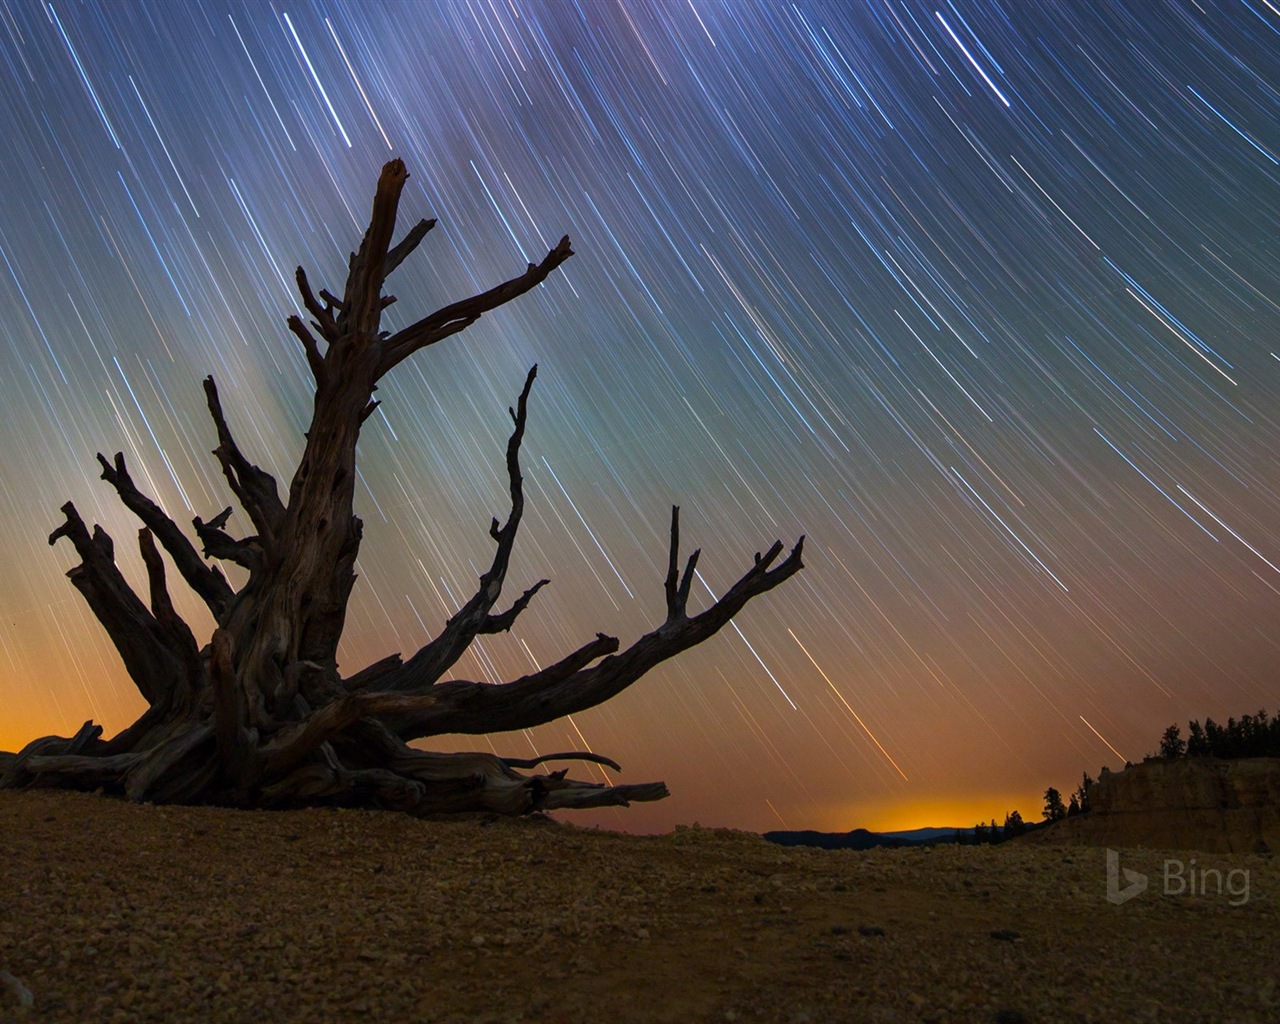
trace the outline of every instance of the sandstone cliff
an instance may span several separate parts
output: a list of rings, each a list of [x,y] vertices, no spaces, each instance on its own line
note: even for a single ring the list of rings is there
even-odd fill
[[[1091,810],[1027,835],[1026,840],[1035,843],[1064,843],[1124,848],[1181,849],[1223,853],[1280,852],[1280,757],[1232,760],[1189,758],[1176,761],[1151,760],[1101,777],[1091,795]]]

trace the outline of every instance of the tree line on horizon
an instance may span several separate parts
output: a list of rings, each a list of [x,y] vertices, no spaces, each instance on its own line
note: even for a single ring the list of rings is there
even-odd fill
[[[1172,724],[1164,730],[1157,753],[1148,757],[1168,761],[1197,757],[1210,757],[1222,759],[1240,759],[1258,757],[1280,757],[1280,714],[1270,718],[1264,708],[1255,715],[1245,714],[1239,720],[1231,716],[1223,726],[1207,717],[1202,726],[1199,720],[1189,721],[1187,738],[1183,739],[1178,724]]]
[[[1218,724],[1211,718],[1189,721],[1185,740],[1177,723],[1169,725],[1162,735],[1157,753],[1148,756],[1147,760],[1173,761],[1187,758],[1208,757],[1223,759],[1240,759],[1258,757],[1280,757],[1280,713],[1270,717],[1264,709],[1252,714],[1229,718],[1225,724]],[[1091,791],[1096,782],[1085,772],[1081,783],[1065,803],[1059,790],[1053,786],[1045,790],[1041,822],[1027,823],[1017,809],[1007,812],[1002,826],[993,818],[990,823],[978,822],[973,829],[956,833],[956,842],[965,845],[998,844],[1035,828],[1089,811]],[[1106,775],[1110,770],[1104,766],[1100,773]]]
[[[994,818],[988,823],[979,822],[970,830],[956,833],[956,841],[962,845],[992,845],[1000,843],[1057,820],[1087,812],[1090,805],[1090,794],[1096,783],[1087,773],[1083,773],[1081,783],[1064,804],[1060,790],[1054,787],[1047,788],[1044,794],[1044,803],[1041,822],[1027,823],[1018,810],[1007,811],[1002,825]]]

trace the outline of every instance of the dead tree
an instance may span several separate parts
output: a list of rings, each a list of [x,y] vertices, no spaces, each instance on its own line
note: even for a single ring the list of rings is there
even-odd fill
[[[406,660],[395,654],[344,677],[337,658],[363,527],[353,512],[357,441],[378,381],[409,356],[463,330],[485,314],[536,287],[573,254],[568,236],[522,274],[480,294],[449,304],[394,333],[381,329],[381,313],[396,300],[382,291],[385,280],[419,245],[436,222],[421,220],[394,246],[393,231],[407,171],[398,159],[382,168],[368,226],[340,297],[312,287],[302,267],[295,277],[310,323],[291,315],[287,326],[300,342],[315,382],[314,410],[303,453],[284,499],[273,477],[246,458],[233,436],[212,376],[203,385],[219,445],[212,451],[254,532],[237,537],[227,530],[232,508],[192,525],[201,550],[132,480],[122,455],[98,456],[103,478],[143,524],[137,539],[149,582],[149,603],[137,597],[115,564],[112,540],[101,527],[88,528],[70,501],[62,509],[65,519],[48,541],[70,540],[81,562],[67,573],[111,638],[148,708],[135,723],[107,741],[92,720],[70,738],[45,736],[15,754],[0,754],[0,787],[102,788],[131,800],[271,807],[323,804],[370,805],[424,814],[479,811],[520,814],[543,809],[592,807],[667,796],[664,783],[608,786],[571,780],[566,771],[522,774],[546,761],[587,760],[619,769],[609,758],[580,751],[519,760],[479,752],[444,754],[413,748],[410,741],[443,734],[476,734],[526,729],[595,706],[623,690],[657,664],[712,636],[752,599],[800,570],[803,537],[781,562],[782,543],[774,543],[716,602],[694,615],[687,610],[699,551],[680,564],[678,507],[672,510],[664,621],[626,648],[602,633],[542,670],[502,684],[441,680],[477,636],[509,630],[547,580],[536,582],[504,609],[496,612],[524,507],[519,456],[536,367],[530,371],[511,414],[513,427],[505,454],[511,506],[505,522],[488,528],[496,550],[474,593],[428,643]],[[203,648],[173,607],[160,548],[213,615],[217,627]],[[234,563],[247,571],[247,582],[237,590],[210,559]]]

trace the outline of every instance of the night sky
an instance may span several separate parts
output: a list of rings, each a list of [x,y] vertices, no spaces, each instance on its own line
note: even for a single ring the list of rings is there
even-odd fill
[[[670,800],[573,819],[646,831],[691,821],[756,829],[967,824],[1016,808],[1037,819],[1042,791],[1150,752],[1165,724],[1280,705],[1280,6],[1271,0],[1228,2],[738,2],[88,3],[0,0],[0,567],[0,749],[95,718],[114,733],[144,707],[108,641],[62,572],[76,561],[70,545],[45,545],[67,499],[113,534],[125,573],[141,584],[135,523],[100,477],[93,453],[124,450],[137,480],[183,525],[229,505],[199,380],[214,373],[242,448],[285,483],[310,412],[310,372],[284,318],[299,310],[292,268],[337,291],[365,223],[380,164],[397,155],[410,167],[401,223],[435,215],[441,224],[390,281],[392,328],[522,271],[567,232],[578,254],[539,289],[396,369],[362,435],[359,506],[366,534],[341,662],[346,673],[393,651],[414,652],[470,594],[491,555],[490,516],[506,517],[505,414],[532,363],[540,364],[524,451],[527,509],[507,594],[552,576],[511,635],[483,638],[453,676],[496,682],[526,674],[604,631],[627,643],[662,619],[669,505],[680,503],[685,544],[704,547],[692,608],[729,585],[771,541],[807,535],[805,571],[751,605],[716,638],[650,674],[607,705],[528,733],[445,741],[519,756],[586,745],[623,762],[622,781],[666,780]],[[175,594],[203,639],[212,627],[199,601]]]

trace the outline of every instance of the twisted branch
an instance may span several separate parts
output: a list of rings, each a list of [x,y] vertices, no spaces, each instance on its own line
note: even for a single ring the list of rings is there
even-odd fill
[[[201,597],[217,619],[222,616],[234,595],[232,588],[218,569],[205,564],[191,543],[181,530],[156,503],[139,491],[128,473],[123,453],[116,452],[113,465],[99,452],[96,457],[103,470],[102,478],[112,485],[124,505],[133,512],[150,530],[169,554],[182,577],[196,594]]]
[[[285,507],[280,498],[274,477],[247,460],[237,446],[225,419],[214,378],[208,375],[203,382],[209,410],[216,427],[220,444],[213,452],[220,464],[231,488],[245,511],[250,517],[264,544],[269,546],[276,535],[285,514]]]
[[[479,319],[482,314],[498,307],[534,288],[573,254],[569,237],[565,235],[538,265],[530,263],[524,273],[480,294],[447,305],[391,336],[384,344],[383,355],[377,370],[377,378],[381,377],[410,355],[464,329]]]
[[[387,691],[420,692],[437,681],[462,655],[477,635],[495,633],[509,629],[534,596],[548,581],[544,579],[527,589],[507,611],[494,615],[491,610],[500,596],[524,508],[523,484],[519,456],[526,425],[528,400],[537,371],[536,364],[528,374],[515,409],[508,409],[514,428],[507,445],[506,458],[511,508],[506,522],[500,529],[495,518],[489,529],[497,545],[490,567],[480,578],[477,591],[448,621],[439,635],[416,653],[380,688]]]
[[[787,557],[774,566],[784,547],[777,541],[716,601],[699,615],[671,617],[619,654],[617,640],[599,633],[596,639],[554,665],[506,684],[491,685],[465,681],[440,682],[430,689],[437,703],[417,714],[382,716],[383,720],[404,741],[444,733],[488,733],[530,728],[597,705],[616,695],[656,665],[705,640],[721,629],[753,598],[777,586],[801,569],[804,537],[800,538]],[[680,591],[692,571],[676,588],[676,607],[682,609]],[[673,535],[672,560],[676,560],[678,537]],[[611,654],[597,664],[590,664],[604,654]]]

